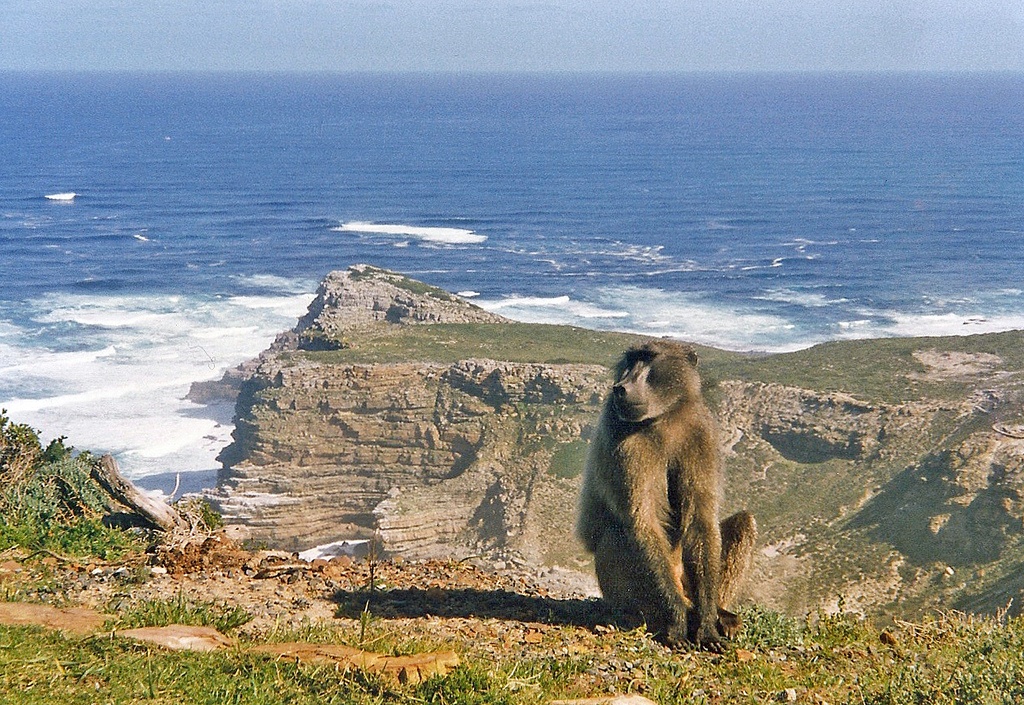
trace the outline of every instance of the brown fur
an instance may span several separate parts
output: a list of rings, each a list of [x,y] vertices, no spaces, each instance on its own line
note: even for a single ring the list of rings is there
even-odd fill
[[[607,399],[586,463],[576,534],[595,558],[595,569],[604,599],[617,608],[640,613],[654,632],[674,647],[688,639],[707,649],[721,650],[722,639],[731,638],[740,627],[740,618],[727,610],[750,567],[757,532],[753,516],[744,511],[718,522],[722,471],[716,425],[702,398],[695,351],[689,346],[658,339],[627,350],[615,369],[615,383]]]

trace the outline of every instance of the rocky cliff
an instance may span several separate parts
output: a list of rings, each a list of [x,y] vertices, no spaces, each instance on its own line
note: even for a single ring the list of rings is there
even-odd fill
[[[377,533],[391,553],[411,556],[480,554],[587,573],[587,561],[572,537],[574,503],[588,437],[608,381],[608,366],[634,336],[512,323],[435,288],[369,266],[329,275],[305,317],[246,370],[238,400],[234,443],[221,455],[225,465],[214,500],[229,521],[244,524],[253,538],[292,549]],[[823,607],[910,613],[938,606],[991,610],[1022,599],[1024,555],[1024,416],[1019,332],[994,336],[838,344],[787,355],[760,358],[703,350],[706,391],[719,416],[728,475],[727,508],[749,507],[757,514],[764,537],[750,596],[795,614]]]
[[[245,524],[254,538],[294,549],[345,538],[364,538],[377,532],[390,552],[416,556],[512,547],[538,558],[560,549],[571,532],[571,500],[552,517],[531,511],[551,497],[571,497],[576,457],[568,470],[552,466],[565,447],[581,453],[581,438],[599,403],[607,372],[603,365],[525,363],[483,359],[347,362],[347,350],[356,355],[409,326],[485,324],[504,326],[512,323],[441,291],[381,270],[360,266],[328,276],[305,317],[252,366],[239,394],[234,441],[221,455],[225,463],[215,500],[228,520]],[[525,536],[558,532],[560,540],[535,552]]]

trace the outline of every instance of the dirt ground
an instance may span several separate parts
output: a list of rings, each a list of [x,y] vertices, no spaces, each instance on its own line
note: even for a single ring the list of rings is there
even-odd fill
[[[283,552],[249,551],[216,534],[202,542],[175,549],[163,549],[128,564],[70,560],[49,554],[30,555],[17,550],[0,553],[0,596],[17,594],[17,600],[71,608],[92,608],[113,617],[143,602],[159,600],[243,608],[252,619],[233,632],[234,637],[255,641],[273,639],[323,625],[355,636],[368,627],[377,641],[421,642],[428,648],[448,647],[464,654],[493,659],[546,656],[565,657],[580,653],[607,653],[608,660],[594,678],[619,681],[630,664],[617,658],[608,646],[608,635],[633,627],[604,609],[600,600],[584,592],[558,591],[542,585],[545,577],[508,562],[502,570],[468,561],[409,561],[346,557],[306,562]]]

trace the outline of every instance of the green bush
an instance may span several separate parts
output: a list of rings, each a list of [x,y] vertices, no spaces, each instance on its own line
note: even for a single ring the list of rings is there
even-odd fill
[[[741,647],[766,649],[798,646],[803,643],[806,630],[804,622],[758,605],[752,605],[741,612],[744,625],[737,642]]]
[[[107,495],[92,478],[93,457],[87,453],[74,454],[60,437],[43,448],[35,431],[26,425],[12,424],[4,412],[0,412],[0,550],[16,546],[35,551],[43,550],[69,556],[91,555],[111,560],[142,546],[139,540],[119,530],[104,526],[101,518],[113,508]]]
[[[42,451],[37,433],[27,425],[11,423],[4,410],[0,410],[0,487],[8,487],[22,481],[35,468]]]

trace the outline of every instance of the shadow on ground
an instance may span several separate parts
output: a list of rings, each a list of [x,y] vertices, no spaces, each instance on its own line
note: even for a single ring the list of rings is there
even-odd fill
[[[560,599],[544,596],[530,596],[504,590],[486,590],[471,588],[448,589],[436,588],[406,588],[381,591],[337,591],[333,600],[339,605],[338,616],[357,618],[366,610],[376,617],[391,618],[420,618],[430,616],[453,618],[488,618],[581,627],[592,629],[599,625],[613,625],[624,630],[640,626],[639,620],[609,609],[602,601],[596,598],[581,599],[573,598]]]

